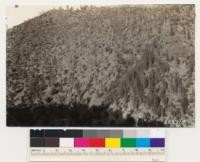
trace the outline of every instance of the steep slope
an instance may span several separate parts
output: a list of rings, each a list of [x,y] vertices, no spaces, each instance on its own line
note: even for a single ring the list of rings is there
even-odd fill
[[[39,106],[44,108],[53,105],[66,105],[71,107],[75,104],[85,104],[89,107],[107,105],[108,111],[120,111],[123,117],[131,116],[135,119],[142,118],[150,121],[155,120],[161,121],[172,126],[190,126],[194,124],[194,16],[194,5],[157,5],[153,7],[136,6],[102,7],[85,7],[75,10],[71,8],[52,10],[25,22],[7,31],[7,108],[33,108]]]

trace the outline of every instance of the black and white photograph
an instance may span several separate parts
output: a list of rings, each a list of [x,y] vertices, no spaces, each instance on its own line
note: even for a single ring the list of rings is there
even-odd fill
[[[195,127],[195,121],[195,6],[191,4],[143,4],[141,5],[110,5],[100,6],[96,5],[71,6],[67,5],[57,6],[19,5],[7,6],[6,29],[6,92],[7,126],[52,126],[85,127]]]

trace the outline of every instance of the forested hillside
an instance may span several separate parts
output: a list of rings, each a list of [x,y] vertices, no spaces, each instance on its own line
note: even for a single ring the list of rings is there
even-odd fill
[[[73,111],[73,108],[77,111],[73,114],[81,113],[81,106],[77,108],[77,105],[85,105],[88,112],[95,108],[98,114],[98,108],[103,106],[108,115],[118,111],[118,117],[112,118],[112,122],[102,124],[111,126],[118,122],[119,126],[121,122],[116,120],[121,116],[121,121],[131,118],[135,121],[133,125],[138,126],[139,120],[160,122],[169,126],[194,126],[194,98],[194,64],[195,52],[194,48],[195,34],[195,18],[194,5],[153,5],[149,6],[142,5],[139,6],[91,7],[85,6],[78,9],[74,9],[69,7],[51,10],[42,14],[19,25],[7,30],[7,108],[9,113],[13,109],[21,110],[28,109],[33,113],[35,108],[46,109],[55,109],[59,107]],[[67,118],[71,118],[72,116],[67,115],[62,117],[63,125],[72,125]],[[83,113],[82,120],[88,119],[88,115],[95,120],[95,114],[87,113]],[[102,114],[99,121],[103,122],[108,117]],[[87,125],[94,125],[98,126],[98,122],[88,122]],[[76,120],[76,115],[74,115],[74,118],[69,120]],[[19,117],[15,116],[15,121]]]

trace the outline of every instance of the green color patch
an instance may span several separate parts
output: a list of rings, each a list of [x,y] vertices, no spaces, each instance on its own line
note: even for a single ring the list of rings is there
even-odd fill
[[[135,139],[133,138],[121,138],[121,147],[135,147]]]

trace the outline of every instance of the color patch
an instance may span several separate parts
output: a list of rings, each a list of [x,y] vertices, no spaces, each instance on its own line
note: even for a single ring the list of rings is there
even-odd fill
[[[105,139],[103,138],[90,138],[90,147],[105,147]]]
[[[78,138],[79,136],[79,138],[82,137],[83,137],[83,130],[66,130],[65,133],[65,137],[72,137],[76,138],[77,137]]]
[[[151,138],[150,143],[151,147],[165,147],[165,139],[163,138]]]
[[[109,130],[109,137],[114,138],[122,138],[123,136],[123,131],[121,130]]]
[[[101,138],[105,138],[108,137],[106,138],[110,137],[110,132],[107,130],[97,130],[96,133],[96,137]]]
[[[77,147],[90,147],[90,139],[88,138],[75,138],[74,141],[74,146]]]
[[[62,138],[58,139],[60,140],[60,147],[70,147],[68,148],[73,147],[74,147],[74,138]]]
[[[31,138],[30,141],[30,147],[45,147],[45,142],[44,138]]]
[[[121,141],[121,147],[135,147],[135,139],[133,138],[122,138]]]
[[[155,129],[151,129],[150,132],[150,138],[165,138],[165,131],[163,131],[163,128],[153,128]]]
[[[136,142],[135,140],[136,147],[150,147],[150,139],[148,138],[136,138]]]
[[[97,135],[97,131],[95,130],[84,130],[83,133],[83,137],[86,138],[96,138],[97,137],[96,133]]]
[[[105,147],[108,148],[119,148],[120,146],[120,138],[105,138]]]
[[[124,130],[123,133],[123,138],[135,138],[136,136],[136,130]]]
[[[44,137],[45,135],[45,130],[37,130],[39,129],[35,130],[31,129],[30,132],[30,137]]]
[[[148,130],[137,130],[136,135],[137,138],[149,138],[150,136],[150,131]]]
[[[45,130],[44,135],[45,133],[45,137],[64,137],[65,136],[65,132],[64,131],[60,129],[55,129],[57,130],[53,129],[47,129],[49,130]]]
[[[59,138],[45,138],[45,147],[59,147]]]

